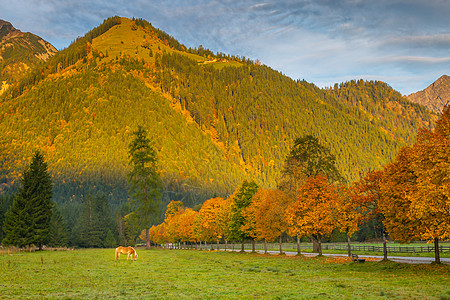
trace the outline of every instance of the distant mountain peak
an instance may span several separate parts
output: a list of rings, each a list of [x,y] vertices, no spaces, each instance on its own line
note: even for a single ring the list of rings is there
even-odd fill
[[[421,91],[412,94],[407,97],[410,101],[423,105],[429,109],[436,112],[442,112],[443,107],[446,105],[450,105],[450,76],[444,75],[439,78],[433,83],[425,89]]]
[[[17,29],[13,27],[13,26],[11,23],[0,19],[0,40],[1,42],[4,38],[5,40],[7,39],[18,36],[23,35],[24,33]]]
[[[17,29],[9,22],[0,19],[0,95],[13,83],[18,81],[20,77],[28,71],[44,61],[46,61],[57,52],[56,48],[46,41],[39,37],[31,33],[26,33]]]

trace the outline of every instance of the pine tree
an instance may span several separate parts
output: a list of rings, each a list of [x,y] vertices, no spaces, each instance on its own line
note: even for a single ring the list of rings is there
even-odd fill
[[[41,249],[43,245],[49,241],[50,225],[53,204],[51,200],[52,196],[52,184],[50,175],[48,172],[47,165],[42,154],[38,150],[33,156],[32,161],[28,169],[25,171],[21,180],[22,186],[16,195],[11,208],[6,214],[4,226],[5,236],[2,244],[9,245],[14,245],[20,247],[36,245]]]
[[[147,133],[143,127],[139,126],[137,130],[133,133],[134,137],[129,146],[129,153],[132,169],[128,175],[130,187],[129,192],[133,203],[136,207],[136,215],[140,221],[142,226],[144,226],[146,231],[146,248],[150,250],[150,241],[149,236],[150,222],[156,218],[159,209],[161,196],[162,181],[157,171],[157,156],[155,151],[151,144],[151,140],[147,137]]]

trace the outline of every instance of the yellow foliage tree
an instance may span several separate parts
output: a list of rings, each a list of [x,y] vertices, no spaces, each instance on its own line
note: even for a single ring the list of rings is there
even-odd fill
[[[180,224],[179,225],[179,234],[181,241],[186,242],[196,242],[196,239],[194,233],[194,229],[193,225],[194,223],[194,219],[197,214],[198,213],[190,208],[186,208],[184,212],[180,214],[179,220]]]
[[[264,239],[265,243],[265,251],[267,254],[267,247],[266,242],[271,242],[278,238],[280,239],[280,253],[282,253],[282,242],[281,238],[283,233],[287,230],[288,225],[285,216],[286,209],[295,202],[287,194],[277,189],[266,189],[260,188],[257,193],[253,197],[252,202],[248,207],[243,210],[243,215],[246,220],[252,220],[252,224],[254,236],[253,237],[257,239]],[[246,222],[244,227],[248,226]],[[243,230],[247,230],[245,227]]]
[[[329,183],[327,177],[323,175],[318,175],[307,178],[299,190],[296,202],[287,209],[286,214],[286,220],[288,224],[288,229],[291,234],[306,235],[310,235],[317,242],[319,255],[322,255],[321,241],[323,236],[330,234],[335,227],[335,222],[332,213],[335,210],[337,194],[337,187]]]
[[[198,216],[196,215],[194,228],[196,236],[201,240],[208,241],[212,241],[214,240],[218,242],[222,235],[219,224],[219,214],[221,206],[223,205],[225,200],[219,197],[217,197],[205,201],[199,211]]]

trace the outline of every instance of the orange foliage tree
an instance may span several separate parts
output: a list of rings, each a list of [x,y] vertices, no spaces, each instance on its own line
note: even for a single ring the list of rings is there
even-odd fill
[[[381,196],[378,203],[378,207],[383,215],[383,223],[388,233],[394,239],[403,242],[408,242],[419,238],[420,224],[419,220],[412,214],[411,197],[417,190],[417,184],[416,186],[417,177],[411,168],[413,156],[413,147],[406,147],[401,149],[395,160],[384,167],[383,174],[380,187],[381,191]]]
[[[193,225],[195,217],[198,213],[190,208],[186,208],[180,215],[179,220],[179,232],[180,240],[184,242],[195,242],[197,241],[194,234],[194,227]]]
[[[172,201],[167,205],[167,209],[165,214],[165,218],[164,222],[166,223],[166,236],[169,242],[174,243],[179,243],[181,239],[180,232],[180,227],[181,215],[184,211],[183,204],[181,201]]]
[[[195,220],[195,230],[197,237],[205,241],[210,241],[214,240],[218,242],[223,234],[220,230],[219,222],[219,218],[218,218],[221,205],[223,205],[225,199],[217,197],[205,201],[199,211],[198,215]]]
[[[346,234],[347,242],[348,256],[351,257],[350,239],[353,234],[359,229],[359,224],[363,216],[361,207],[359,201],[359,199],[353,188],[348,188],[345,186],[339,186],[337,196],[335,199],[336,203],[335,208],[333,211],[333,217],[336,224],[336,228],[340,231]]]
[[[323,175],[318,175],[307,178],[304,183],[300,188],[298,192],[298,196],[295,203],[286,210],[286,220],[288,224],[289,232],[300,235],[310,235],[317,242],[319,255],[322,255],[322,250],[321,243],[322,237],[331,233],[335,227],[335,223],[332,212],[335,210],[337,194],[337,187],[329,183],[327,177]]]
[[[447,106],[438,120],[436,124],[436,128],[434,132],[427,130],[421,130],[418,135],[418,141],[413,148],[411,168],[416,176],[416,190],[412,195],[408,195],[411,205],[411,215],[420,221],[420,231],[418,232],[420,239],[425,239],[435,244],[435,262],[440,263],[439,244],[439,240],[450,240],[450,106]]]
[[[281,238],[283,233],[287,230],[287,224],[285,216],[285,212],[288,207],[293,204],[292,198],[280,190],[274,189],[267,190],[267,189],[260,188],[254,196],[250,205],[244,209],[242,214],[246,220],[251,220],[253,229],[253,237],[257,239],[264,239],[265,243],[265,251],[267,254],[267,247],[266,242],[271,242],[278,238],[280,239],[280,253],[282,253],[282,242]],[[243,230],[249,230],[245,228],[248,224],[245,224]]]
[[[378,170],[369,172],[362,178],[358,181],[354,182],[350,190],[351,201],[359,206],[359,209],[361,213],[361,217],[359,221],[360,225],[369,221],[377,219],[382,219],[383,215],[378,208],[378,204],[382,196],[381,191],[381,181],[384,175],[383,171]],[[384,228],[382,228],[383,236],[384,260],[388,260],[387,259],[386,234]]]

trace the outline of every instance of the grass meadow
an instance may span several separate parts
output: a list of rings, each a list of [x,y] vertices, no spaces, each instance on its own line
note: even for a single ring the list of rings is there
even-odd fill
[[[430,264],[426,265],[413,265],[384,262],[368,261],[364,263],[355,263],[343,258],[265,255],[248,253],[189,250],[138,250],[138,261],[127,261],[124,255],[120,261],[114,261],[114,249],[87,249],[83,250],[0,253],[0,299],[26,299],[30,298],[51,299],[119,298],[128,299],[157,299],[178,298],[201,299],[388,299],[450,299],[450,266]]]

